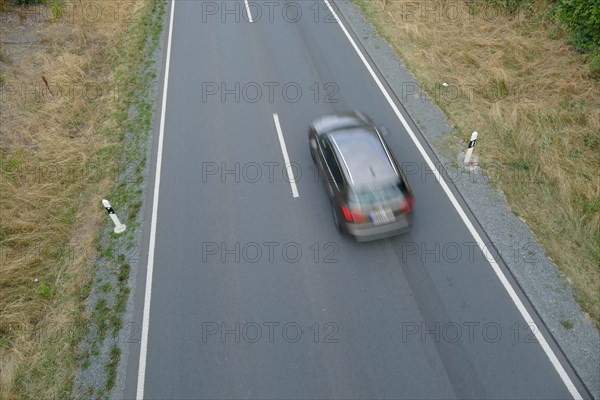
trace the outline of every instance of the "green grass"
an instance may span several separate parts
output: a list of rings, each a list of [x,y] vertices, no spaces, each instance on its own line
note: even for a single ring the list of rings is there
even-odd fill
[[[573,322],[569,320],[561,320],[561,324],[564,328],[568,330],[572,330],[574,326]]]
[[[111,390],[114,386],[116,378],[116,371],[120,357],[121,352],[117,345],[112,345],[110,353],[110,358],[109,362],[106,366],[105,369],[108,376],[106,386],[106,391]]]

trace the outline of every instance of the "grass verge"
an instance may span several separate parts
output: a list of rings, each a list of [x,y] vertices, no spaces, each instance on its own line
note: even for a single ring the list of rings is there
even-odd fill
[[[152,11],[144,14],[131,30],[131,34],[136,38],[135,55],[135,63],[123,59],[118,64],[124,63],[139,66],[142,70],[131,70],[135,75],[123,75],[124,83],[134,81],[135,95],[129,105],[129,114],[119,171],[122,172],[117,180],[117,184],[108,196],[120,204],[126,205],[124,212],[127,222],[127,232],[118,235],[114,234],[112,223],[97,238],[97,266],[88,309],[92,317],[90,326],[82,345],[82,369],[74,392],[84,397],[110,398],[116,388],[122,391],[124,380],[117,381],[117,371],[122,347],[133,340],[131,330],[133,322],[127,322],[125,328],[122,318],[129,294],[129,280],[131,265],[138,262],[139,222],[138,214],[143,206],[141,201],[143,177],[153,116],[153,106],[156,100],[154,81],[156,77],[152,57],[159,42],[165,8],[163,1],[151,1]],[[103,374],[98,374],[98,370],[88,371],[89,365],[104,365]],[[121,56],[127,58],[131,57],[132,52],[124,51]]]
[[[157,43],[160,25],[150,19],[164,3],[157,0],[127,0],[127,13],[116,14],[113,8],[123,4],[118,1],[93,3],[105,7],[92,17],[79,12],[88,2],[84,0],[66,8],[59,0],[39,5],[16,7],[3,1],[4,36],[19,30],[19,38],[29,39],[24,47],[14,43],[2,51],[11,63],[0,60],[3,70],[0,122],[0,345],[0,399],[70,398],[73,394],[74,378],[80,366],[89,366],[90,356],[80,350],[79,343],[99,326],[104,335],[118,331],[128,294],[129,263],[115,248],[124,243],[123,251],[129,251],[137,213],[141,207],[139,186],[145,162],[145,151],[127,152],[147,139],[151,118],[150,100],[138,97],[151,77],[150,73],[140,74],[149,65],[143,60]],[[103,286],[106,293],[114,293],[113,301],[96,302],[88,314],[87,304],[96,274],[95,261],[109,256],[109,262],[101,266],[114,269],[114,286]],[[108,227],[106,215],[99,201],[107,196],[128,226],[128,234],[119,239],[113,235],[106,241],[99,240],[98,227]],[[104,382],[103,393],[89,393],[103,398],[114,384],[114,373],[120,352],[111,347],[106,368],[108,383]],[[133,105],[143,107],[131,117],[130,110]],[[138,134],[128,138],[126,133],[139,128]],[[147,39],[150,35],[153,39],[149,47]]]

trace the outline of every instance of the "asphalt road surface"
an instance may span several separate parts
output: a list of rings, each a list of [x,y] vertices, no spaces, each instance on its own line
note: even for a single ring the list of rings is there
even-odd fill
[[[141,345],[145,362],[139,363],[140,344],[133,344],[124,396],[162,399],[213,398],[428,398],[525,398],[566,399],[586,392],[545,330],[541,330],[574,388],[569,389],[479,247],[456,208],[427,166],[421,153],[324,1],[260,2],[250,5],[253,22],[247,21],[244,1],[209,2],[177,0],[174,9],[158,208],[156,219],[151,292],[148,319],[142,322],[142,307],[135,311],[140,324],[147,323],[147,342]],[[334,230],[327,193],[312,164],[307,141],[307,125],[317,116],[350,109],[362,110],[389,130],[387,141],[406,171],[416,199],[412,232],[398,237],[369,243],[357,243]],[[282,144],[293,167],[295,187],[289,183]],[[513,282],[515,289],[536,322],[536,316]],[[138,304],[146,293],[142,281]],[[485,235],[474,221],[476,230],[485,240]],[[457,201],[474,222],[464,203]]]

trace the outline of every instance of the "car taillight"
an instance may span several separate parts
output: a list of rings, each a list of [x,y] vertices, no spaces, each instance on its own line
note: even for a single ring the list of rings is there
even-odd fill
[[[358,223],[367,221],[366,217],[359,211],[353,210],[349,210],[349,209],[345,207],[341,207],[344,217],[347,222],[353,222]]]
[[[353,221],[352,218],[350,211],[345,207],[341,207],[344,217],[347,222],[351,222]]]
[[[413,194],[408,194],[400,203],[400,208],[403,213],[406,213],[410,211],[414,206],[414,199],[412,195]]]
[[[362,222],[366,222],[367,219],[366,218],[360,211],[351,211],[352,217],[354,221],[354,222],[358,223]]]

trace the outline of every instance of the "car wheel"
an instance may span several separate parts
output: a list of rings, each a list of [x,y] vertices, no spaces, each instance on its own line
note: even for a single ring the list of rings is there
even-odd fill
[[[332,202],[331,207],[333,219],[334,224],[336,228],[340,233],[341,231],[341,226],[339,221],[338,216],[336,212],[335,207]]]

